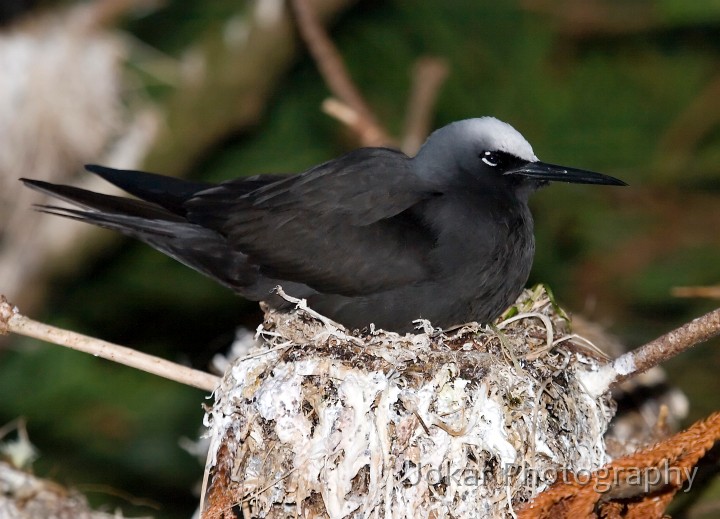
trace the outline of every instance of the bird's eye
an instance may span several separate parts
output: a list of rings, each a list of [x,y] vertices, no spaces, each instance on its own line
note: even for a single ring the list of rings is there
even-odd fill
[[[498,166],[500,162],[501,158],[499,154],[491,151],[484,151],[480,156],[483,162],[489,166],[494,167]]]

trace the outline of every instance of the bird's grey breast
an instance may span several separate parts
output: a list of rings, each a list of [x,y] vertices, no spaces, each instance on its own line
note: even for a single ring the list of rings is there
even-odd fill
[[[529,276],[534,254],[533,220],[528,205],[513,197],[499,199],[467,191],[446,194],[427,203],[426,214],[437,230],[437,242],[432,252],[433,262],[447,277],[442,281],[456,292],[457,306],[484,322],[497,317],[497,308],[504,309],[518,297]]]

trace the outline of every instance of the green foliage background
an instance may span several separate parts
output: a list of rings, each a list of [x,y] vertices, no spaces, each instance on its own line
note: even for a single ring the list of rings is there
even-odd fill
[[[645,0],[588,2],[584,18],[570,2],[453,0],[378,0],[359,3],[337,20],[332,33],[356,81],[380,119],[397,135],[401,127],[414,59],[427,54],[447,58],[452,71],[437,104],[435,127],[466,117],[493,115],[511,123],[527,137],[542,160],[601,171],[625,179],[631,187],[618,189],[555,185],[537,194],[532,203],[536,219],[537,255],[531,282],[546,281],[564,306],[605,324],[633,347],[713,308],[714,302],[671,297],[672,286],[720,282],[720,97],[709,95],[720,78],[720,1]],[[124,510],[161,517],[188,517],[196,503],[189,489],[201,478],[202,466],[178,447],[178,437],[195,437],[200,429],[205,394],[93,358],[18,338],[0,357],[0,424],[20,415],[27,417],[31,438],[43,452],[34,471],[97,493],[97,502],[107,502],[116,488],[159,504],[159,511],[118,498]],[[257,308],[149,248],[121,240],[86,262],[75,275],[54,280],[41,320],[205,368],[212,353],[228,346],[239,323],[254,327],[260,318]],[[302,56],[274,90],[262,122],[250,131],[227,134],[183,171],[160,171],[211,180],[268,172],[295,172],[338,155],[353,146],[350,135],[318,109],[328,92],[311,59]],[[179,56],[191,42],[221,29],[230,16],[241,16],[249,6],[240,1],[174,1],[152,14],[128,20],[125,28],[145,43],[173,56]],[[671,362],[671,379],[691,397],[693,419],[720,407],[717,340]],[[141,78],[147,94],[162,102],[173,89],[145,76],[131,57],[127,72]],[[686,138],[705,124],[699,138]]]

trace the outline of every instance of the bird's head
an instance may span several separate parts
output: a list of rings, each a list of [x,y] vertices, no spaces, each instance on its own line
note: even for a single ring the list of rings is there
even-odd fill
[[[421,176],[432,182],[439,182],[445,185],[467,181],[468,175],[484,184],[503,184],[513,188],[517,193],[528,193],[552,181],[588,184],[627,185],[623,181],[607,175],[584,170],[540,162],[526,139],[510,125],[491,116],[457,121],[432,133],[413,160]]]

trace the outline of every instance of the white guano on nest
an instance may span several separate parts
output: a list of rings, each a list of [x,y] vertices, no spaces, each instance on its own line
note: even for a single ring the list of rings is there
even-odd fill
[[[565,471],[591,471],[608,462],[603,437],[615,408],[608,395],[592,398],[577,379],[581,373],[598,368],[598,356],[580,337],[569,335],[567,318],[540,286],[525,292],[493,327],[470,324],[454,331],[439,332],[423,321],[420,333],[401,335],[378,330],[364,335],[349,332],[300,305],[291,313],[267,311],[265,322],[258,330],[259,345],[228,368],[205,419],[211,441],[204,517],[219,517],[235,505],[250,517],[348,517],[421,518],[507,517]]]

